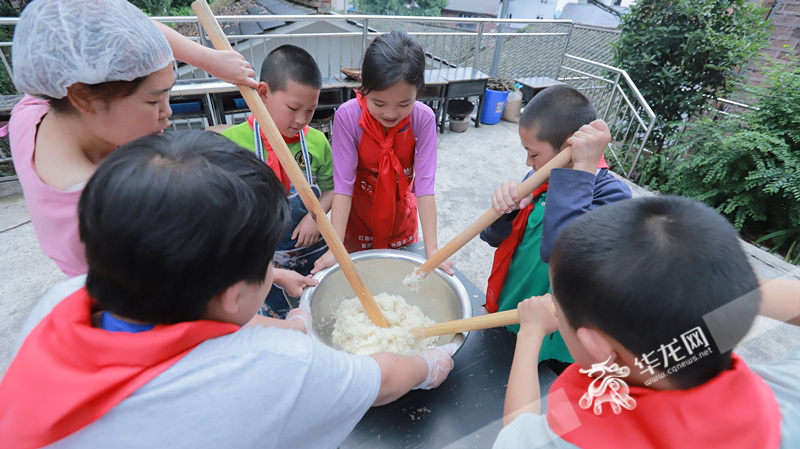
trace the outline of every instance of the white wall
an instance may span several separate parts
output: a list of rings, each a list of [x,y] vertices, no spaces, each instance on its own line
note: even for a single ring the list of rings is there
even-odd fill
[[[555,14],[558,0],[511,0],[508,11],[511,19],[529,19],[534,20],[538,18],[548,20],[552,20]]]

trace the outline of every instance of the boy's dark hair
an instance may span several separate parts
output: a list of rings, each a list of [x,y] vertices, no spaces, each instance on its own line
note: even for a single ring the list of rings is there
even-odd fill
[[[657,371],[667,372],[677,361],[669,358],[665,367],[662,347],[672,344],[680,350],[675,357],[689,359],[706,348],[697,348],[692,355],[683,347],[682,335],[699,327],[708,341],[712,353],[668,374],[679,388],[686,389],[703,384],[730,366],[732,344],[719,349],[721,335],[727,342],[739,342],[746,335],[758,311],[760,296],[755,292],[759,285],[732,225],[712,208],[692,199],[670,196],[658,196],[621,201],[592,211],[573,221],[558,236],[550,262],[553,293],[571,328],[595,327],[616,340],[641,360],[648,354],[651,361],[658,361]],[[703,316],[713,311],[724,324],[724,335],[712,334]],[[646,365],[630,369],[644,371]]]
[[[286,89],[287,80],[291,80],[300,84],[321,90],[322,84],[322,78],[320,70],[314,58],[305,50],[299,47],[287,44],[279,47],[270,52],[261,64],[260,81],[266,82],[271,92],[282,91]]]
[[[519,123],[520,128],[529,129],[536,126],[537,130],[536,138],[540,141],[549,143],[554,150],[558,153],[566,140],[583,126],[588,124],[595,120],[597,115],[595,108],[589,100],[575,88],[565,85],[558,85],[549,87],[536,94],[524,108]]]
[[[378,36],[369,46],[365,53],[362,64],[362,84],[359,90],[365,95],[372,91],[382,91],[402,80],[416,87],[418,92],[422,91],[425,85],[424,74],[426,64],[424,50],[420,44],[404,32],[393,31],[389,34]]]
[[[89,293],[106,310],[123,317],[147,323],[166,324],[197,320],[203,316],[212,297],[240,280],[253,284],[263,284],[276,244],[288,225],[289,208],[284,189],[271,170],[251,152],[241,148],[230,140],[207,131],[191,131],[142,137],[123,145],[106,158],[86,185],[78,204],[80,236],[85,245],[89,269],[86,284]]]

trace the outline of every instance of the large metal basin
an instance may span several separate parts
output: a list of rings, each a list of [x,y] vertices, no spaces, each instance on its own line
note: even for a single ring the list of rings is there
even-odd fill
[[[472,309],[466,289],[455,276],[449,276],[438,268],[422,283],[418,293],[402,284],[404,278],[425,261],[423,257],[411,252],[387,249],[385,250],[368,250],[351,254],[351,258],[373,296],[383,292],[390,294],[403,296],[408,303],[418,306],[429,317],[438,323],[472,316]],[[311,336],[334,348],[332,341],[332,334],[335,322],[334,315],[340,303],[344,299],[355,297],[355,293],[338,265],[319,272],[313,277],[319,281],[318,286],[306,288],[301,298],[309,298],[313,323]],[[460,348],[467,336],[467,332],[439,337],[435,344],[441,345],[453,342]]]

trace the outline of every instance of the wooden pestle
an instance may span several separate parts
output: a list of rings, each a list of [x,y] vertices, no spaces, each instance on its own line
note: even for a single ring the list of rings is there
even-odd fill
[[[423,338],[453,334],[463,332],[486,329],[497,327],[519,324],[519,317],[517,309],[514,309],[470,318],[450,321],[439,323],[424,327],[415,328],[411,329],[411,333],[416,337]],[[553,314],[557,317],[557,313],[553,303],[551,303],[550,308]]]
[[[412,273],[407,280],[412,276],[420,276],[425,277],[451,256],[503,215],[496,212],[491,206],[485,213],[454,238]],[[564,168],[571,162],[572,148],[568,147],[560,152],[532,175],[518,186],[519,197],[523,198],[529,195],[537,188],[549,180],[551,169],[556,168]]]
[[[358,272],[302,172],[298,166],[280,133],[255,89],[241,85],[236,85],[256,119],[279,160],[299,194],[306,207],[312,215],[320,231],[365,310],[375,324],[385,328],[389,326],[362,278]],[[233,50],[205,0],[196,0],[191,6],[216,49],[221,50]]]

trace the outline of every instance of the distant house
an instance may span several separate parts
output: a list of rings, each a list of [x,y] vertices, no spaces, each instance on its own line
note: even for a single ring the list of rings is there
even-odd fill
[[[223,30],[227,36],[259,36],[254,38],[233,39],[231,43],[235,50],[239,51],[250,61],[256,73],[260,72],[261,63],[269,52],[281,45],[290,43],[304,48],[315,57],[324,78],[339,74],[341,67],[359,66],[362,50],[361,36],[350,36],[338,38],[335,43],[328,37],[315,38],[312,34],[325,33],[361,32],[362,28],[349,22],[324,20],[324,16],[316,20],[289,22],[282,20],[266,20],[254,22],[221,22]],[[248,15],[304,15],[323,13],[325,9],[330,9],[330,0],[300,0],[293,2],[282,0],[255,0],[255,5],[246,8]],[[205,73],[186,64],[179,69],[180,79],[193,78],[203,78]],[[276,37],[277,35],[303,35],[305,37]]]
[[[497,18],[500,11],[500,0],[450,0],[447,6],[441,10],[441,17],[447,17],[474,18]],[[462,28],[472,30],[477,30],[477,24],[461,23],[454,25]],[[485,24],[483,31],[494,31],[494,24]]]
[[[620,22],[620,16],[628,12],[629,8],[616,5],[606,5],[603,7],[585,0],[582,0],[578,3],[569,3],[565,5],[558,18],[562,20],[571,20],[577,24],[589,26],[616,29]],[[611,12],[613,9],[616,13]]]
[[[554,19],[557,7],[558,0],[509,0],[508,13],[508,18],[515,19],[548,20]],[[522,28],[525,24],[513,24],[511,28]]]

